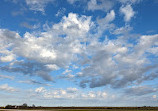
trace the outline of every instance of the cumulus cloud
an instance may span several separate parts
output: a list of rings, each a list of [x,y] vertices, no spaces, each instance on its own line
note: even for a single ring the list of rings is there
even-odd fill
[[[20,9],[16,11],[14,10],[12,11],[12,15],[15,16],[20,15],[24,15],[25,12],[29,10],[31,10],[35,12],[42,12],[40,13],[45,14],[45,8],[46,8],[48,4],[52,4],[56,1],[54,0],[6,0],[4,1],[9,1],[16,4],[20,4],[21,5]]]
[[[51,76],[48,74],[52,71],[57,70],[61,68],[65,68],[73,61],[77,60],[77,54],[83,53],[83,51],[84,47],[80,43],[87,34],[90,29],[91,23],[91,17],[83,16],[80,17],[76,14],[71,13],[67,16],[69,17],[64,16],[61,22],[57,24],[54,24],[51,29],[46,32],[41,32],[38,37],[33,34],[26,32],[23,37],[20,37],[18,33],[3,29],[0,30],[0,35],[1,39],[0,39],[2,51],[0,52],[2,53],[1,57],[1,61],[6,62],[11,62],[11,63],[4,66],[0,67],[1,70],[9,72],[18,72],[20,73],[39,76],[46,80],[51,81],[53,80]],[[4,60],[3,53],[4,55],[6,51],[7,53],[5,54],[10,54],[15,55],[13,59],[6,59],[7,61]],[[19,60],[18,57],[22,57],[23,59],[25,58],[26,60]],[[60,36],[65,35],[65,38]]]
[[[129,33],[133,28],[128,25],[127,25],[124,27],[116,28],[115,30],[111,31],[111,33],[116,35],[125,34],[125,35]]]
[[[38,87],[40,88],[36,88],[35,91],[35,92],[39,93],[44,92],[46,91],[44,87]]]
[[[158,72],[157,72],[153,71],[155,72],[148,74],[150,75],[145,75],[141,78],[138,79],[137,82],[140,83],[144,81],[153,80],[157,78],[158,76]],[[156,66],[155,67],[156,69]],[[154,68],[153,69],[154,71]]]
[[[45,87],[40,87],[36,89],[35,88],[35,92],[41,96],[46,99],[54,99],[52,98],[57,99],[75,99],[73,98],[78,99],[105,99],[107,97],[107,93],[103,91],[95,91],[83,92],[79,90],[76,88],[59,89],[53,89],[49,90],[44,88]]]
[[[127,22],[129,22],[131,19],[135,14],[135,12],[134,12],[132,7],[130,6],[132,5],[127,4],[129,5],[123,6],[120,8],[120,13],[124,14],[124,20]]]
[[[14,88],[7,85],[9,84],[2,84],[4,85],[0,85],[0,90],[9,92],[13,92],[18,91]]]
[[[59,76],[59,78],[68,79],[70,80],[74,78],[75,76],[75,75],[68,73],[70,74],[64,75]]]
[[[155,99],[157,98],[157,95],[154,95],[152,96],[154,100]]]
[[[106,40],[102,43],[101,43],[94,41],[89,45],[87,49],[89,52],[90,59],[85,60],[84,64],[88,64],[88,66],[82,69],[82,76],[80,76],[84,79],[80,82],[80,86],[82,87],[86,87],[86,84],[89,84],[91,88],[99,87],[102,86],[111,85],[111,87],[116,88],[124,87],[140,80],[141,79],[146,80],[144,79],[152,80],[156,77],[153,75],[154,77],[150,77],[152,76],[151,72],[153,73],[157,72],[156,67],[157,69],[157,65],[150,65],[144,66],[145,64],[149,64],[152,62],[147,59],[148,55],[145,55],[145,54],[149,48],[150,49],[153,45],[157,44],[157,40],[158,36],[156,35],[147,35],[145,36],[141,36],[139,40],[138,44],[129,47],[127,43],[123,45],[119,40]],[[130,52],[131,47],[135,51]]]
[[[70,4],[74,4],[76,2],[80,0],[67,0]]]
[[[74,93],[78,91],[78,89],[76,88],[67,88],[67,92],[72,93]]]
[[[137,38],[135,36],[134,42],[129,42],[131,36],[123,35],[133,29],[129,26],[118,28],[112,23],[115,18],[115,11],[111,10],[102,18],[98,18],[96,22],[93,22],[89,16],[82,15],[82,16],[73,13],[69,13],[68,16],[64,16],[60,22],[53,25],[44,32],[41,32],[37,34],[27,32],[21,37],[18,33],[3,29],[0,30],[0,54],[1,52],[0,58],[3,58],[3,56],[14,55],[14,59],[7,61],[2,60],[7,64],[1,65],[0,69],[3,71],[9,72],[26,74],[32,76],[38,76],[42,78],[47,81],[53,81],[52,75],[50,75],[51,72],[56,70],[65,69],[65,72],[59,77],[73,80],[78,79],[79,85],[84,88],[88,86],[91,88],[99,87],[109,85],[113,88],[118,88],[125,87],[134,83],[140,83],[147,80],[152,80],[156,77],[155,74],[157,74],[157,64],[152,60],[148,57],[158,54],[153,50],[157,50],[158,39],[158,35],[143,35]],[[119,35],[116,39],[111,39],[105,36],[105,40],[99,41],[99,40],[102,35],[106,30],[112,30],[114,34]],[[69,67],[74,65],[79,67],[79,70],[74,73],[74,69]]]
[[[107,0],[90,0],[88,3],[88,10],[92,10],[93,11],[98,10],[107,11],[111,9],[113,7],[114,3],[113,1]],[[99,3],[98,4],[98,2],[99,2]]]
[[[17,39],[20,37],[18,33],[15,33],[8,30],[2,29],[0,29],[0,39],[1,37],[0,42],[0,56],[1,54],[0,61],[3,62],[10,62],[16,59],[16,56],[11,49],[10,51],[9,48],[14,44],[10,43],[13,42],[11,41],[16,42],[16,38]]]
[[[103,32],[112,30],[115,26],[112,22],[115,18],[115,12],[116,11],[112,10],[108,12],[105,17],[101,18],[99,18],[97,19],[97,23],[98,27],[96,27],[97,32],[96,30],[97,33],[94,35],[91,36],[96,36],[94,37],[99,38],[103,33]]]
[[[26,3],[30,9],[31,10],[35,11],[39,11],[43,13],[45,12],[45,8],[48,3],[51,3],[55,1],[53,0],[25,0],[26,2]]]
[[[15,101],[19,99],[29,100],[26,98],[31,98],[31,101],[38,101],[37,104],[44,101],[51,105],[56,105],[56,101],[64,105],[97,105],[104,105],[105,103],[108,105],[128,105],[131,103],[137,104],[137,102],[145,104],[144,102],[157,104],[157,87],[155,83],[158,79],[158,34],[146,35],[134,34],[133,28],[130,24],[131,19],[135,16],[136,13],[132,7],[141,0],[86,0],[82,1],[76,0],[68,0],[66,1],[72,5],[76,10],[75,6],[79,4],[82,9],[86,4],[87,6],[82,14],[70,13],[66,14],[66,9],[58,7],[57,13],[52,13],[56,18],[55,20],[60,22],[54,22],[49,24],[50,20],[42,27],[45,29],[33,30],[38,28],[38,26],[30,24],[32,22],[39,22],[38,20],[31,18],[26,22],[22,22],[20,26],[31,30],[23,34],[23,32],[17,32],[5,29],[0,29],[0,71],[3,72],[0,76],[2,82],[10,80],[16,84],[30,85],[38,88],[35,89],[26,89],[18,92],[16,88],[7,84],[0,85],[0,91],[5,92],[2,101],[9,101],[6,96],[17,97]],[[47,4],[51,4],[55,0],[25,0],[21,3],[28,9],[23,12],[30,11],[41,12],[44,14]],[[65,84],[69,88],[56,88],[52,87],[52,84],[57,87],[62,84],[63,79]],[[118,23],[119,19],[117,13],[121,13],[124,18]],[[141,86],[144,84],[148,84],[150,82],[151,86]],[[121,27],[122,21],[125,21],[125,25]],[[95,12],[99,12],[100,16],[96,16]],[[86,16],[88,14],[95,14],[95,16]],[[22,10],[14,15],[21,14]],[[52,16],[50,13],[45,19]],[[21,4],[20,0],[16,2]],[[15,74],[17,77],[14,81]],[[34,17],[38,17],[37,13]],[[21,79],[26,77],[29,79]],[[99,88],[103,91],[98,91]],[[113,8],[114,5],[118,5],[117,6]],[[84,12],[86,15],[82,15]],[[77,85],[77,88],[73,87]],[[8,93],[6,92],[11,92],[12,94]]]
[[[4,71],[12,73],[19,72],[17,73],[27,74],[31,76],[35,75],[38,76],[42,77],[43,79],[49,81],[53,81],[52,77],[49,75],[50,70],[47,70],[43,64],[37,63],[35,62],[33,63],[25,61],[15,61],[9,64],[10,65],[1,66],[0,68],[3,72]]]
[[[78,15],[77,14],[69,13],[68,17],[66,17],[64,16],[61,22],[61,23],[53,25],[53,29],[58,31],[58,33],[60,28],[62,32],[59,32],[65,34],[71,37],[72,36],[76,37],[79,36],[81,37],[82,36],[87,33],[90,29],[91,24],[92,26],[91,21],[91,17],[84,16],[78,17]]]
[[[7,79],[14,80],[14,77],[13,76],[1,75],[0,73],[0,79]]]
[[[143,0],[118,0],[119,2],[124,3],[132,3],[132,4],[141,2]]]
[[[0,61],[5,62],[10,62],[14,60],[15,58],[16,57],[12,54],[8,55],[6,55],[1,57],[0,60]],[[4,53],[3,52],[3,54],[4,54]]]
[[[24,27],[30,29],[36,29],[40,27],[40,24],[38,24],[32,25],[26,22],[23,22],[19,25],[22,27]]]
[[[65,8],[60,8],[62,9],[59,9],[57,13],[55,15],[56,17],[63,16],[66,10]]]
[[[105,20],[107,23],[112,22],[115,18],[115,14],[114,10],[111,10],[110,13],[107,14],[105,18]]]
[[[125,93],[129,95],[140,96],[152,93],[157,92],[158,90],[155,88],[144,86],[139,86],[137,87],[133,87],[125,90]]]

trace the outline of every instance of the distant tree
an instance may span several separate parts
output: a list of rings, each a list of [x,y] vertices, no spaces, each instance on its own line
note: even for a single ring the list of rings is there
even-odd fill
[[[5,109],[12,109],[12,105],[7,105],[6,104]]]
[[[22,108],[27,108],[28,106],[25,102],[22,106]]]
[[[35,108],[35,105],[33,103],[32,107]]]
[[[26,106],[27,108],[27,104],[25,103],[21,106]]]

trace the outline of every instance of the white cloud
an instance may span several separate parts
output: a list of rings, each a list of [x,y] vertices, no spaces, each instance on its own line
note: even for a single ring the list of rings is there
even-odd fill
[[[99,99],[100,98],[105,99],[107,97],[107,93],[106,92],[96,91],[98,92],[91,91],[86,94],[84,92],[81,96],[84,98],[91,98],[95,99],[95,98]]]
[[[113,1],[107,0],[90,0],[88,3],[88,10],[92,10],[93,11],[98,10],[107,11],[111,9],[113,7],[114,3]],[[97,3],[100,2],[99,4]]]
[[[44,87],[40,87],[36,89],[35,92],[40,93],[42,93],[46,91]]]
[[[67,69],[61,74],[66,74],[72,72],[72,70]]]
[[[43,87],[38,87],[40,88],[35,89],[35,92],[39,94],[41,96],[46,99],[54,99],[52,98],[60,99],[58,98],[67,99],[73,99],[71,98],[76,99],[102,99],[100,100],[107,98],[107,96],[108,96],[106,92],[102,91],[95,91],[83,92],[79,90],[76,88],[58,89],[60,88],[56,89],[47,90]]]
[[[127,4],[129,5],[123,6],[121,7],[120,10],[121,13],[124,14],[124,20],[127,22],[129,22],[131,19],[135,14],[135,12],[134,12],[132,7],[130,6],[132,5]]]
[[[108,24],[108,22],[112,22],[115,18],[115,14],[114,10],[111,10],[110,13],[107,14],[105,18],[105,20]]]
[[[96,27],[97,31],[96,35],[95,35],[97,38],[101,36],[103,32],[109,30],[111,30],[116,26],[112,23],[111,23],[115,18],[115,14],[114,10],[111,10],[110,12],[106,14],[106,16],[102,18],[98,18],[97,21],[98,27]],[[93,34],[92,36],[94,36]]]
[[[138,41],[139,43],[140,44],[136,45],[135,49],[135,53],[140,56],[141,55],[145,52],[149,52],[154,54],[156,53],[151,51],[151,50],[157,48],[156,46],[158,45],[158,34],[154,34],[156,35],[145,35],[141,36],[140,40]]]
[[[114,0],[88,0],[88,10],[94,11],[97,10],[105,11],[99,13],[105,13],[104,17],[88,16],[69,13],[68,16],[64,16],[59,23],[55,23],[42,31],[34,32],[27,32],[23,35],[20,36],[17,32],[10,31],[5,29],[0,29],[0,71],[6,71],[6,73],[18,73],[17,76],[23,74],[28,76],[38,76],[42,78],[34,77],[39,80],[22,80],[16,81],[22,84],[28,84],[42,86],[47,86],[45,87],[40,87],[33,90],[33,94],[28,93],[29,96],[20,96],[25,98],[31,97],[31,100],[41,101],[45,100],[48,104],[55,105],[55,100],[60,101],[59,103],[71,105],[81,101],[83,105],[92,104],[96,105],[97,104],[101,105],[114,103],[125,104],[125,101],[133,103],[138,104],[134,100],[146,101],[145,97],[152,100],[157,100],[157,85],[155,89],[152,81],[150,86],[140,86],[130,87],[134,84],[140,85],[150,80],[158,80],[158,67],[157,63],[158,47],[158,34],[152,35],[142,35],[130,34],[132,30],[132,26],[128,25],[118,27],[114,20],[117,19],[117,10],[112,9]],[[124,15],[124,21],[129,22],[135,14],[132,7],[138,0],[119,0],[122,6],[119,11]],[[41,78],[54,85],[53,80],[58,81],[56,84],[60,84],[58,78],[59,79],[66,79],[72,86],[79,85],[83,88],[91,87],[87,90],[72,87],[63,89],[61,88],[57,88],[47,87],[51,85],[40,82]],[[27,4],[31,10],[44,12],[45,8],[48,3],[53,3],[49,0],[36,2],[33,0]],[[0,90],[2,91],[14,92],[16,89],[5,84],[0,86]],[[0,79],[3,81],[6,79],[13,80],[12,76],[0,75]],[[108,92],[104,91],[96,91],[95,87],[105,87]],[[61,8],[55,16],[62,16],[64,12]],[[22,24],[28,28],[33,29],[33,26],[26,24]],[[68,0],[73,5],[77,0]],[[19,99],[20,93],[18,92],[16,97]],[[123,88],[117,90],[112,88]],[[137,96],[137,98],[133,98],[133,96]]]
[[[59,68],[57,65],[53,64],[49,64],[45,65],[48,69],[53,70],[58,70]]]
[[[62,9],[59,9],[57,13],[55,15],[56,17],[63,16],[66,10],[65,8],[60,8]]]
[[[73,80],[75,77],[76,76],[70,73],[67,73],[69,74],[66,74],[59,76],[60,79],[64,79]]]
[[[148,35],[146,36],[141,36],[136,45],[130,45],[125,42],[126,41],[121,41],[118,39],[114,40],[110,40],[106,39],[105,41],[101,43],[91,40],[91,41],[88,47],[87,46],[88,56],[92,58],[90,59],[85,59],[82,65],[87,64],[88,64],[88,66],[82,69],[82,74],[81,78],[83,78],[83,79],[80,83],[80,87],[85,87],[88,83],[91,88],[103,86],[108,85],[112,85],[110,86],[114,88],[123,87],[132,84],[142,78],[144,82],[144,80],[149,80],[154,79],[149,76],[145,76],[146,74],[151,74],[156,72],[157,65],[148,65],[144,67],[145,64],[149,64],[155,61],[149,61],[147,57],[149,55],[145,55],[146,52],[152,47],[157,44],[158,39],[158,35]],[[144,76],[147,77],[148,78],[143,79]],[[147,72],[152,71],[149,73]]]
[[[118,0],[119,2],[124,3],[130,3],[135,4],[133,3],[138,3],[143,0]]]
[[[136,86],[138,87],[133,87],[125,90],[125,93],[129,94],[127,95],[141,96],[147,94],[153,93],[158,91],[156,88],[149,87],[145,86]]]
[[[16,39],[19,39],[20,37],[18,33],[15,33],[8,30],[2,29],[0,29],[0,39],[1,37],[0,42],[0,61],[5,62],[10,62],[16,59],[16,55],[14,54],[12,50],[8,50],[11,49],[9,48],[13,46],[12,42],[16,42]]]
[[[14,54],[13,53],[13,52],[6,49],[2,49],[4,48],[1,49],[0,50],[0,54],[3,56],[0,57],[0,61],[5,62],[10,62],[16,59],[16,55]],[[4,47],[4,45],[2,46]],[[7,48],[7,45],[6,46]]]
[[[9,84],[2,84],[4,85],[0,85],[0,90],[4,91],[13,92],[18,91],[14,88],[7,85]]]
[[[158,47],[153,47],[149,49],[148,52],[152,53],[153,54],[158,56]]]
[[[90,30],[90,26],[92,25],[91,22],[91,17],[86,16],[82,16],[80,17],[76,14],[70,13],[69,12],[68,17],[64,16],[61,22],[58,24],[53,25],[53,29],[59,31],[60,28],[61,32],[62,30],[64,34],[66,34],[71,37],[74,36],[74,37],[81,36],[82,36]]]
[[[76,2],[80,0],[67,0],[70,4],[74,4]]]
[[[24,27],[30,29],[38,29],[40,26],[40,24],[36,24],[32,25],[26,22],[23,22],[19,25],[22,27]]]
[[[16,57],[12,54],[10,55],[2,56],[0,59],[0,61],[5,62],[10,62],[14,60],[15,58]]]
[[[152,98],[155,99],[157,98],[157,95],[153,95]]]
[[[77,78],[81,87],[86,87],[86,84],[92,88],[104,86],[109,85],[114,88],[125,87],[134,83],[142,82],[146,80],[153,80],[155,76],[153,75],[152,78],[147,75],[156,74],[157,69],[157,65],[151,64],[155,61],[149,60],[147,52],[150,52],[150,55],[154,55],[158,52],[153,51],[156,47],[158,43],[158,35],[146,35],[138,37],[139,38],[133,37],[135,42],[129,42],[131,36],[128,34],[130,30],[132,30],[130,26],[126,27],[117,28],[112,22],[115,18],[115,14],[114,10],[110,10],[105,17],[98,19],[96,23],[91,21],[91,17],[82,15],[82,16],[73,13],[69,13],[68,16],[64,16],[60,22],[53,25],[44,32],[36,33],[25,33],[23,37],[20,37],[18,33],[3,29],[0,30],[0,49],[2,54],[6,49],[9,53],[14,54],[16,58],[12,61],[9,61],[10,64],[7,64],[0,67],[1,70],[9,72],[19,72],[25,74],[39,76],[48,81],[54,81],[50,73],[55,70],[66,69],[62,76],[58,75],[58,79],[65,78],[69,80],[75,81]],[[108,30],[112,30],[116,34],[120,35],[115,39],[111,39],[105,35],[105,40],[99,42],[99,40],[103,33]],[[81,66],[79,72],[73,73],[73,69],[69,67],[75,64],[77,66]],[[95,30],[94,34],[90,32]],[[18,60],[19,57],[24,60]],[[124,32],[127,28],[128,32]]]
[[[78,89],[76,88],[67,88],[67,92],[72,93],[74,93],[78,91]]]
[[[75,77],[75,75],[69,74],[65,76],[65,78],[69,78],[70,79]]]
[[[0,43],[2,49],[1,53],[5,51],[2,50],[6,50],[13,55],[15,55],[16,58],[12,59],[6,59],[1,55],[0,54],[0,59],[4,61],[5,62],[11,62],[12,60],[12,64],[1,67],[1,70],[3,70],[11,72],[21,72],[25,74],[33,75],[37,75],[40,76],[46,80],[52,80],[48,73],[54,70],[57,70],[61,68],[65,68],[73,61],[77,60],[77,54],[83,53],[84,48],[80,42],[84,41],[85,38],[91,27],[91,17],[83,16],[79,16],[76,14],[71,13],[67,16],[69,17],[64,16],[61,22],[57,24],[55,24],[49,29],[45,32],[41,32],[37,38],[37,35],[26,32],[23,37],[20,37],[18,33],[3,29],[0,30],[0,38],[1,45]],[[21,61],[15,59],[21,57],[26,58],[26,61],[21,60]],[[61,37],[61,35],[65,35],[65,37]],[[35,62],[29,62],[33,60]],[[10,48],[12,50],[9,52]],[[69,77],[72,76],[73,75],[69,75]],[[36,70],[33,69],[35,68]]]
[[[45,8],[48,3],[51,3],[55,1],[53,0],[25,0],[26,2],[26,3],[30,9],[30,10],[37,11],[41,11],[43,14],[45,12]]]
[[[13,76],[1,75],[0,73],[0,80],[1,78],[4,79],[8,79],[13,80],[15,78]]]
[[[128,34],[133,28],[127,25],[124,27],[117,28],[112,32],[110,33],[118,35],[121,34]]]

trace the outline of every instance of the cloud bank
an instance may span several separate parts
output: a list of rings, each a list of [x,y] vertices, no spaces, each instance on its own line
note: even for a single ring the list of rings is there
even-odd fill
[[[81,66],[79,71],[75,74],[66,73],[65,78],[71,78],[75,79],[80,78],[79,86],[84,88],[87,84],[91,88],[99,87],[109,85],[114,88],[126,87],[128,85],[135,83],[140,83],[146,80],[153,80],[155,76],[152,74],[157,72],[157,65],[154,61],[150,60],[149,56],[157,55],[157,50],[158,38],[158,34],[152,35],[143,35],[139,37],[134,39],[137,43],[131,43],[127,42],[131,39],[121,33],[119,33],[123,36],[118,36],[118,38],[112,40],[107,37],[102,41],[99,41],[101,34],[106,30],[114,30],[117,35],[116,30],[124,30],[121,32],[125,32],[126,28],[118,28],[111,23],[115,18],[115,13],[112,9],[104,18],[100,19],[96,22],[92,21],[90,16],[86,16],[84,15],[80,16],[73,13],[69,13],[67,17],[65,15],[60,22],[53,25],[47,31],[39,33],[38,35],[26,32],[22,38],[18,33],[4,29],[0,29],[1,57],[0,61],[6,64],[4,65],[1,64],[0,70],[8,72],[16,72],[35,76],[39,76],[47,81],[54,81],[50,73],[50,72],[64,68],[69,70],[69,66],[72,65]],[[96,31],[96,33],[91,33],[92,29]],[[81,74],[80,77],[76,74]]]

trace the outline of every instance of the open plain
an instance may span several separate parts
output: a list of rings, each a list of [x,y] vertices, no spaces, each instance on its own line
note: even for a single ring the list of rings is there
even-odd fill
[[[154,107],[152,108],[107,108],[103,109],[97,108],[93,109],[95,108],[84,108],[86,109],[82,108],[80,109],[78,108],[74,108],[66,109],[62,108],[64,109],[49,108],[34,109],[0,109],[0,111],[158,111],[158,107]]]
[[[1,109],[0,111],[158,111],[158,110],[127,110],[123,109],[125,110],[121,109],[55,109],[41,110],[43,109],[37,110],[39,109],[35,110],[29,110],[15,109]]]

